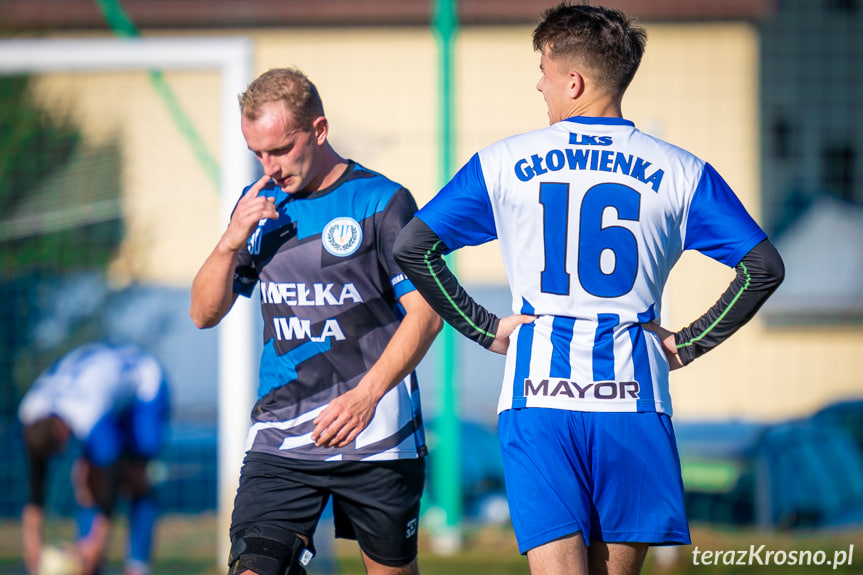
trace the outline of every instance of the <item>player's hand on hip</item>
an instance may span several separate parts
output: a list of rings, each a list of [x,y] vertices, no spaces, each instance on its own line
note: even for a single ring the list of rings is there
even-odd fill
[[[666,357],[668,361],[670,370],[675,370],[684,367],[677,350],[675,337],[675,333],[662,327],[655,322],[641,324],[641,328],[654,333],[660,338]]]
[[[531,323],[537,319],[535,315],[516,314],[500,319],[499,322],[495,339],[488,349],[493,352],[505,355],[508,349],[510,337],[515,330],[520,326],[527,323]]]
[[[236,206],[227,229],[222,238],[222,244],[225,249],[232,251],[237,251],[242,247],[257,227],[261,219],[278,219],[279,215],[275,205],[275,200],[271,197],[258,195],[260,191],[267,185],[271,178],[265,175],[252,185],[241,198]]]
[[[310,436],[317,446],[342,448],[350,444],[366,427],[374,416],[377,403],[373,397],[359,388],[355,388],[332,400],[328,405],[314,420],[315,428]]]

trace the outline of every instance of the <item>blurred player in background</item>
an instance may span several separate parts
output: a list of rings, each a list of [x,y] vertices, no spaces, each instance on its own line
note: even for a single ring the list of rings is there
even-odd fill
[[[417,574],[417,529],[426,450],[415,369],[441,327],[441,321],[392,260],[392,245],[399,231],[416,211],[416,203],[406,188],[336,153],[328,141],[329,126],[318,91],[302,73],[294,69],[272,69],[253,81],[240,97],[243,137],[262,165],[264,176],[244,191],[221,238],[193,282],[190,314],[198,328],[213,327],[229,312],[238,294],[248,297],[260,281],[264,337],[258,393],[232,518],[231,574],[281,575],[302,573],[314,549],[312,537],[325,505],[332,496],[337,537],[357,539],[367,572],[377,574]]]
[[[532,574],[629,573],[639,572],[649,546],[690,543],[677,448],[670,419],[669,373],[715,347],[748,321],[780,283],[785,274],[780,256],[715,169],[692,154],[643,133],[621,115],[621,100],[639,65],[646,43],[646,31],[619,11],[596,6],[562,4],[547,11],[533,33],[534,49],[541,53],[541,77],[537,86],[547,105],[550,127],[505,139],[478,152],[406,227],[396,242],[396,260],[436,311],[467,337],[507,357],[499,406],[499,433],[512,518],[521,553],[526,553]],[[659,326],[662,292],[671,269],[684,250],[696,250],[735,269],[736,277],[712,308],[675,334]],[[495,240],[499,242],[513,298],[513,316],[499,319],[474,301],[459,284],[441,256],[463,246]]]
[[[91,343],[72,350],[39,376],[22,400],[19,411],[30,469],[30,496],[22,515],[25,564],[31,573],[37,573],[43,544],[45,489],[49,458],[64,451],[74,439],[81,443],[81,457],[75,462],[72,481],[79,509],[76,517],[78,529],[77,558],[83,575],[98,573],[104,559],[112,513],[119,494],[130,500],[129,537],[124,575],[144,575],[150,572],[151,551],[157,508],[146,473],[147,462],[157,455],[163,443],[165,425],[169,416],[168,388],[163,368],[154,357],[133,346],[114,346],[102,343]]]

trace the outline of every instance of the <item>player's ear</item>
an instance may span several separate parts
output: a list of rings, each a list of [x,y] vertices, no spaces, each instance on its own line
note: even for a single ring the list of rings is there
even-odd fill
[[[582,74],[575,70],[571,70],[568,77],[569,81],[568,87],[570,99],[575,100],[583,94],[585,90],[585,79]]]
[[[318,145],[322,145],[326,142],[328,134],[328,120],[323,116],[319,116],[313,121],[312,126],[316,141]]]

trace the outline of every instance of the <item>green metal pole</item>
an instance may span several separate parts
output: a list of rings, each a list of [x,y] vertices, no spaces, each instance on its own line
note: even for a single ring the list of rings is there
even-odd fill
[[[454,552],[461,547],[462,504],[461,497],[461,430],[456,392],[459,373],[455,331],[448,325],[444,328],[441,338],[439,365],[440,412],[438,416],[436,430],[438,437],[434,459],[433,473],[434,499],[443,512],[444,520],[436,535],[439,551]],[[440,184],[445,184],[453,174],[454,155],[454,118],[453,55],[454,41],[458,30],[457,13],[457,0],[434,0],[433,27],[438,46],[439,94],[439,119],[440,135],[439,142]],[[450,268],[455,270],[456,260],[454,255],[450,255],[447,260]]]
[[[162,70],[150,70],[149,75],[152,86],[164,102],[175,125],[186,140],[208,177],[218,190],[220,168],[218,162],[209,151],[188,115],[186,114],[164,76]],[[95,0],[99,7],[108,25],[116,36],[123,38],[132,38],[139,37],[140,33],[121,5],[118,0]]]

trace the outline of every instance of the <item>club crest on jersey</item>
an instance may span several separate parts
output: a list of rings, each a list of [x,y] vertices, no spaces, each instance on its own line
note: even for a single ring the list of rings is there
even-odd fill
[[[350,255],[357,251],[362,242],[363,233],[360,224],[355,220],[349,217],[339,217],[329,222],[324,228],[322,234],[322,243],[327,252],[338,257],[345,257]]]

